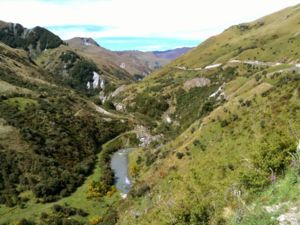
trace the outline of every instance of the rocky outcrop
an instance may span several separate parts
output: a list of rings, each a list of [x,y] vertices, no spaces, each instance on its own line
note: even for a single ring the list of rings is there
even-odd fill
[[[126,110],[126,106],[124,104],[120,103],[114,103],[115,108],[117,111],[124,112]]]
[[[167,123],[170,124],[173,122],[171,116],[173,114],[176,112],[176,107],[175,105],[177,104],[173,104],[173,103],[170,99],[168,102],[169,107],[167,111],[164,112],[162,116],[162,120]]]
[[[218,90],[209,96],[211,98],[216,98],[217,100],[226,99],[228,100],[227,96],[226,96],[224,91],[225,85],[225,83],[219,87]]]
[[[279,225],[288,225],[286,224],[293,225],[299,225],[300,223],[300,216],[299,209],[296,207],[289,209],[289,212],[285,213],[286,214],[281,214],[277,219],[279,223]]]
[[[125,90],[126,86],[127,85],[122,85],[116,89],[111,95],[113,98],[115,97]]]
[[[183,86],[183,88],[187,91],[188,91],[192,88],[197,87],[204,87],[210,85],[211,82],[210,79],[202,77],[198,77],[200,78],[195,78],[191,80],[186,81]]]
[[[222,65],[220,62],[219,64],[215,64],[206,66],[205,69],[208,69],[206,70],[211,69],[212,69],[220,67]]]
[[[99,47],[98,43],[93,39],[91,38],[86,38],[82,37],[81,39],[80,37],[81,44],[87,46],[92,46],[90,45],[95,46]]]
[[[101,88],[99,89],[103,90],[105,89],[105,80],[101,78],[99,74],[97,72],[93,72],[93,80],[88,82],[87,84],[87,88],[90,89],[92,88],[93,89]]]
[[[276,218],[279,223],[279,225],[288,225],[286,224],[292,225],[296,225],[300,224],[300,216],[299,209],[297,206],[291,207],[290,202],[284,202],[276,205],[269,206],[265,206],[264,209],[269,213],[276,213],[283,209],[284,208],[288,208],[290,209],[286,212],[281,214]]]
[[[146,127],[142,126],[136,126],[135,129],[138,140],[139,138],[140,143],[140,147],[147,147],[153,142],[158,140],[162,138],[162,135],[158,135],[152,136]]]

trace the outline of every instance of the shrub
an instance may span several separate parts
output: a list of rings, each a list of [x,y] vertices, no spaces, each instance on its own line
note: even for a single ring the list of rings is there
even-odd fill
[[[190,204],[189,206],[185,205],[181,206],[180,208],[176,209],[175,214],[176,224],[188,225],[193,224],[205,225],[210,223],[211,215],[212,215],[214,211],[212,207],[209,204],[207,205],[199,203],[195,203],[197,204]]]
[[[114,105],[111,101],[108,100],[104,102],[103,106],[107,109],[112,110],[116,110],[115,106]]]
[[[105,196],[110,189],[111,187],[103,181],[97,181],[99,182],[93,181],[88,185],[88,198],[99,198]]]
[[[260,123],[260,127],[264,129],[266,127],[266,123],[265,120],[261,120]]]
[[[225,127],[229,125],[229,124],[228,120],[225,119],[221,121],[221,127]]]
[[[19,221],[11,224],[14,225],[35,225],[35,223],[26,219],[22,219]]]
[[[102,217],[100,216],[96,216],[91,219],[90,220],[90,224],[93,225],[97,225],[101,223],[102,221]]]
[[[145,184],[141,184],[138,188],[137,190],[132,189],[130,193],[133,197],[141,197],[146,194],[146,193],[150,191],[150,186],[144,183]]]
[[[177,151],[176,156],[178,159],[182,159],[184,157],[184,153],[178,152]]]
[[[214,109],[215,105],[215,100],[208,97],[213,93],[219,88],[215,85],[203,87],[195,87],[187,91],[186,91],[181,88],[175,93],[176,101],[176,111],[173,115],[177,115],[176,119],[181,125],[179,129],[176,129],[178,133],[186,129],[196,120],[206,115]],[[217,78],[211,78],[212,80]]]
[[[130,108],[129,107],[130,111],[138,112],[142,114],[146,115],[152,118],[156,119],[160,118],[164,111],[165,112],[168,108],[169,106],[166,100],[163,98],[157,96],[157,97],[150,96],[149,94],[145,93],[139,93],[134,100],[135,102],[135,106]]]
[[[141,156],[139,155],[137,158],[136,162],[139,166],[141,164],[143,160]]]
[[[118,214],[116,210],[111,209],[108,211],[109,212],[105,214],[101,223],[99,224],[104,225],[116,225],[118,220]]]
[[[206,149],[206,145],[205,145],[199,140],[197,139],[193,141],[193,144],[194,146],[199,148],[203,151],[207,150]]]
[[[71,51],[65,51],[67,52],[63,52],[60,56],[59,58],[65,63],[75,64],[73,63],[77,62],[75,61],[79,59],[79,56],[73,52]]]
[[[82,217],[86,217],[90,214],[88,213],[82,209],[77,209],[76,214]]]
[[[41,219],[44,220],[42,219],[47,219],[48,218],[48,214],[44,212],[42,212],[40,216]]]
[[[252,155],[252,167],[246,170],[241,173],[240,179],[244,187],[254,192],[260,191],[269,184],[272,182],[271,177],[270,177],[272,173],[277,174],[281,174],[286,168],[290,164],[291,158],[291,153],[295,152],[296,150],[295,144],[291,138],[286,136],[281,136],[275,135],[272,141],[263,143],[258,147],[258,151]]]
[[[151,165],[154,163],[157,157],[154,153],[153,155],[150,151],[147,151],[145,155],[145,165],[149,167]]]
[[[206,101],[202,107],[201,112],[202,115],[205,115],[211,112],[212,110],[213,112],[214,107],[214,103],[210,100],[208,101]]]

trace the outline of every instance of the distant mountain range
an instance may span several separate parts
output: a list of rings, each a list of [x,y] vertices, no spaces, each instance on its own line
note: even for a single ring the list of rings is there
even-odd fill
[[[300,4],[251,22],[232,26],[219,35],[211,37],[186,54],[187,48],[158,52],[144,52],[136,51],[114,52],[104,48],[91,38],[74,38],[65,42],[45,28],[37,27],[28,30],[19,24],[0,22],[0,224],[45,225],[51,224],[74,225],[92,224],[105,225],[123,224],[138,225],[192,225],[243,225],[300,224],[300,178],[300,8]],[[120,178],[111,166],[112,154],[123,155],[119,165],[124,163],[128,172]],[[124,180],[130,190],[125,193],[117,186],[116,180]],[[146,79],[134,82],[165,64],[163,68],[151,74]],[[129,155],[124,155],[120,150],[130,149]],[[168,63],[181,54],[185,54],[169,63]]]
[[[189,51],[192,48],[180,48],[172,50],[162,51],[147,52],[139,51],[111,51],[102,47],[94,40],[91,38],[77,37],[66,41],[70,47],[77,50],[77,51],[90,58],[96,63],[103,65],[107,64],[116,66],[121,68],[125,70],[135,78],[140,78],[146,76],[152,72],[160,68]]]
[[[47,55],[53,55],[49,63],[49,69],[57,68],[52,65],[54,55],[50,52],[57,52],[58,49],[72,51],[91,60],[105,73],[110,74],[114,77],[117,75],[117,81],[125,79],[125,81],[129,77],[134,80],[141,79],[157,69],[159,69],[167,64],[172,60],[180,56],[190,50],[190,48],[183,48],[165,51],[146,52],[138,51],[111,51],[100,46],[96,41],[91,38],[80,37],[76,37],[66,41],[61,40],[59,37],[46,29],[41,27],[35,27],[31,29],[27,29],[20,24],[0,21],[0,41],[14,48],[21,48],[28,50],[29,54],[32,58],[36,58]],[[45,64],[47,64],[47,57],[42,57]],[[47,53],[43,50],[48,49]]]
[[[153,51],[152,53],[159,58],[165,58],[163,59],[173,60],[181,56],[186,53],[192,49],[194,48],[186,47],[181,47],[183,48],[178,48],[170,50],[162,51]]]

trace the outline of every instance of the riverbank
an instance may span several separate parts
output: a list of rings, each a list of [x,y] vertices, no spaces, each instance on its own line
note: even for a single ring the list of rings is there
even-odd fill
[[[27,192],[26,194],[30,200],[22,207],[18,207],[10,208],[0,204],[0,224],[10,224],[16,221],[20,221],[22,219],[33,220],[40,217],[42,213],[46,213],[49,215],[53,215],[53,209],[52,211],[54,205],[59,205],[77,208],[82,209],[90,215],[85,217],[81,217],[77,215],[68,217],[73,218],[85,224],[88,224],[90,220],[96,217],[103,218],[107,215],[113,206],[122,199],[117,191],[112,196],[103,196],[100,201],[99,199],[88,198],[88,185],[94,181],[100,180],[98,179],[103,176],[104,171],[102,166],[100,162],[103,160],[104,155],[104,150],[108,151],[109,150],[115,151],[119,149],[127,146],[132,145],[136,142],[135,138],[135,134],[132,132],[128,132],[122,134],[115,138],[109,141],[102,146],[102,150],[97,155],[97,160],[92,174],[86,178],[85,182],[71,195],[55,202],[47,203],[37,203],[37,199],[33,198],[33,193]]]
[[[51,214],[54,205],[67,205],[75,208],[82,209],[89,214],[87,217],[81,217],[75,216],[76,220],[84,223],[88,223],[91,219],[98,216],[103,217],[113,205],[120,200],[120,196],[116,193],[111,196],[105,196],[100,200],[88,198],[88,185],[92,182],[98,180],[103,173],[102,169],[99,163],[101,156],[101,151],[97,156],[97,161],[93,173],[87,177],[83,185],[81,186],[71,195],[58,201],[51,203],[36,203],[36,199],[32,199],[26,203],[24,208],[17,207],[13,208],[6,207],[2,205],[0,207],[0,224],[10,224],[13,222],[23,219],[33,220],[34,219],[40,217],[41,213]],[[31,195],[31,192],[26,194]]]

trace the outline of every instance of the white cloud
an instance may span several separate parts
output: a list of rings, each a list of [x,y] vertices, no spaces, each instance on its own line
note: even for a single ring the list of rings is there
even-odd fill
[[[84,25],[88,24],[104,26],[112,28],[103,31],[91,32],[84,30],[77,29],[57,30],[57,32],[62,38],[67,39],[76,36],[105,37],[126,36],[148,37],[151,36],[168,37],[201,40],[220,32],[231,25],[256,19],[267,14],[298,3],[298,0],[225,0],[121,0],[92,0],[86,1],[82,0],[68,1],[64,0],[60,1],[24,0],[0,0],[1,15],[0,19],[5,21],[18,22],[28,27],[32,27],[37,25],[46,26],[71,25],[69,24]]]

